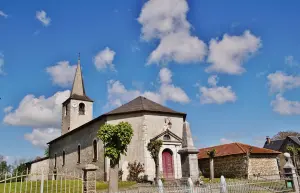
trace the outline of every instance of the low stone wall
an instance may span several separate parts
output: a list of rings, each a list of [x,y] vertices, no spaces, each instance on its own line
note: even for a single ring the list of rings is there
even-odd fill
[[[251,155],[249,160],[249,164],[248,169],[249,178],[251,178],[255,175],[259,174],[260,176],[264,176],[264,177],[273,179],[275,178],[279,178],[279,171],[277,161],[276,159],[277,155]]]
[[[214,173],[215,177],[219,178],[222,174],[223,175],[227,178],[242,178],[246,177],[247,172],[247,166],[246,162],[245,155],[232,155],[230,156],[218,157],[214,158]],[[200,159],[202,160],[198,160],[199,168],[205,178],[210,176],[209,165],[209,159]]]
[[[39,180],[41,180],[42,176],[42,174],[44,175],[44,179],[47,179],[49,171],[49,159],[46,159],[32,163],[30,167],[30,171],[29,175],[28,180],[34,181]]]

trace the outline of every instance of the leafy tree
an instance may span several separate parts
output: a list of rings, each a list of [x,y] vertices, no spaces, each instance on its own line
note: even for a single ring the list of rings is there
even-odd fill
[[[102,141],[104,145],[105,150],[104,155],[110,159],[109,190],[110,193],[113,193],[118,192],[118,166],[121,154],[126,156],[127,148],[127,147],[131,141],[133,134],[133,130],[131,125],[127,122],[120,122],[120,123],[116,125],[106,124],[102,125],[99,130],[97,135]]]
[[[26,174],[27,170],[26,163],[25,165],[25,160],[19,160],[17,164],[17,165],[14,166],[13,172],[13,176],[18,176]],[[21,177],[16,179],[18,180],[16,181],[21,181]],[[22,179],[23,182],[26,176],[23,176]]]
[[[47,147],[44,152],[44,155],[47,157],[49,157],[49,147]]]
[[[3,180],[4,180],[5,176],[5,174],[11,172],[11,165],[8,165],[6,159],[5,161],[4,156],[0,155],[0,181]]]
[[[277,134],[272,137],[272,140],[284,139],[289,136],[300,136],[300,133],[295,131],[291,131],[290,130],[286,131],[281,131],[277,133]]]
[[[129,173],[129,174],[127,178],[128,181],[133,181],[138,182],[139,180],[139,174],[145,171],[144,168],[144,164],[143,164],[139,162],[136,161],[132,163],[128,163],[128,168],[127,166]]]
[[[288,145],[286,148],[287,151],[292,155],[294,166],[298,167],[297,166],[296,157],[298,157],[300,154],[300,148],[298,148],[294,146]]]
[[[214,158],[216,154],[216,150],[214,149],[210,150],[212,151],[207,151],[207,155],[209,156],[210,160],[210,180],[213,180],[214,178],[214,164],[213,160],[214,162],[213,158]]]
[[[159,177],[159,153],[162,146],[162,140],[154,140],[150,141],[147,145],[147,149],[150,153],[150,154],[153,159],[155,163],[155,169],[156,183],[158,183]]]

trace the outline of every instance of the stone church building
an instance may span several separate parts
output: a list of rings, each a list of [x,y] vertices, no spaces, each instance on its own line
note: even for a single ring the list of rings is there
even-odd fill
[[[123,170],[122,180],[126,180],[128,173],[127,164],[136,161],[144,164],[145,171],[144,174],[150,181],[155,177],[155,167],[154,162],[147,150],[147,145],[150,140],[157,139],[163,140],[163,146],[160,153],[160,171],[164,179],[178,179],[189,176],[196,180],[198,176],[198,164],[197,155],[198,151],[194,148],[188,123],[186,121],[186,114],[181,112],[176,111],[161,105],[141,96],[109,112],[93,118],[93,100],[86,95],[79,59],[70,96],[62,105],[62,113],[61,136],[49,142],[49,156],[48,160],[43,160],[43,163],[48,162],[50,174],[54,171],[72,171],[76,170],[81,171],[83,166],[87,164],[93,164],[98,166],[97,175],[98,180],[109,180],[109,160],[103,156],[105,149],[102,142],[97,137],[97,132],[102,124],[117,124],[122,121],[129,122],[132,126],[134,133],[132,140],[128,147],[127,156],[122,156],[118,167]],[[38,161],[33,164],[38,164]]]

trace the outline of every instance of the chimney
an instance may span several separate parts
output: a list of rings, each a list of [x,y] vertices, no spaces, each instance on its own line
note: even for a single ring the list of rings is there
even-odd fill
[[[270,144],[271,140],[269,136],[267,136],[266,139],[266,144]]]

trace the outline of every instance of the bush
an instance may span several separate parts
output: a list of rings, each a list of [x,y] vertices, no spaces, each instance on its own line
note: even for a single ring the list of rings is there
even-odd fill
[[[121,168],[118,173],[118,177],[120,181],[121,179],[122,181],[123,171]]]
[[[142,164],[139,162],[135,161],[134,163],[128,163],[128,168],[127,166],[129,173],[128,177],[127,175],[127,180],[129,181],[133,181],[138,182],[142,179],[139,178],[139,174],[145,171],[144,168],[144,164]]]

